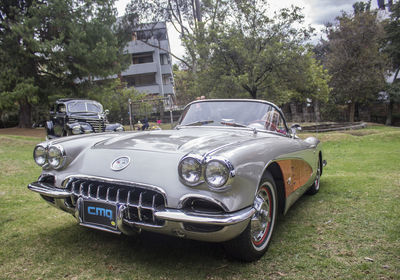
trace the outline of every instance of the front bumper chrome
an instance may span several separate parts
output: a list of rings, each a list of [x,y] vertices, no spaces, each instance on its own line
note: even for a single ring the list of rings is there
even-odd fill
[[[118,228],[122,233],[129,234],[133,234],[141,230],[145,230],[192,239],[213,242],[222,242],[233,238],[240,234],[245,229],[256,210],[251,206],[235,212],[219,214],[208,214],[196,212],[186,211],[182,209],[175,209],[167,208],[154,210],[154,215],[156,219],[166,222],[162,225],[154,226],[137,222],[133,222],[129,221],[123,217],[128,204],[118,203]],[[75,194],[66,189],[58,188],[48,183],[40,182],[35,182],[28,185],[29,190],[39,193],[50,204],[75,216],[81,225],[87,226],[89,225],[82,224],[79,213],[80,203],[77,203],[75,208],[68,207],[66,201],[71,199]],[[215,226],[218,230],[206,232],[201,230],[193,230],[193,227],[190,228],[186,225],[197,225],[198,228],[210,226],[211,227]],[[88,226],[99,230],[111,231],[100,227]],[[46,197],[52,198],[50,202]],[[83,199],[81,197],[78,202]]]
[[[226,226],[236,224],[249,219],[253,216],[256,210],[252,207],[249,207],[242,210],[233,213],[229,213],[221,215],[209,215],[190,213],[186,213],[182,210],[168,209],[164,211],[159,211],[154,214],[159,219],[171,221],[201,224],[215,225]]]
[[[41,182],[35,182],[28,185],[28,189],[35,192],[39,193],[39,194],[54,198],[66,198],[71,196],[71,193],[64,189],[58,188],[55,187],[49,184]]]

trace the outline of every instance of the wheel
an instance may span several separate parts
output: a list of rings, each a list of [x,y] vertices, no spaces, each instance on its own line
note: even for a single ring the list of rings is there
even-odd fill
[[[319,158],[318,160],[318,166],[315,179],[313,185],[308,189],[306,193],[309,195],[313,195],[317,193],[319,191],[320,187],[321,168],[321,162]]]
[[[256,213],[252,217],[247,227],[240,235],[224,244],[225,249],[228,255],[238,260],[248,262],[256,260],[263,256],[268,249],[275,226],[277,218],[277,205],[278,207],[276,187],[273,178],[270,173],[267,172],[264,176],[261,182],[254,201],[254,208],[256,209]]]

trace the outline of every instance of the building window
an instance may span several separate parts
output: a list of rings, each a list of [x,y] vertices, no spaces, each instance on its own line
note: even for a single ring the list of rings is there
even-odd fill
[[[161,65],[165,65],[169,64],[169,59],[168,54],[160,54],[160,61]]]
[[[146,53],[132,54],[132,64],[136,64],[149,63],[153,62],[153,54],[152,52],[148,52]]]
[[[163,74],[162,76],[163,80],[163,84],[166,85],[172,84],[172,78],[171,74]]]
[[[127,83],[127,86],[130,87],[134,86],[135,87],[146,86],[151,85],[155,85],[156,83],[155,74],[157,73],[146,73],[148,74],[144,74],[125,76],[124,79]]]

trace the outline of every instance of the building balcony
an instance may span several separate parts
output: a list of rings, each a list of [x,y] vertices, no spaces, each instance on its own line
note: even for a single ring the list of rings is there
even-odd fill
[[[142,93],[155,94],[161,94],[160,86],[157,84],[153,85],[141,86],[135,86],[135,89]]]
[[[129,67],[129,68],[122,72],[122,76],[130,75],[134,75],[148,73],[153,73],[158,72],[157,66],[158,65],[154,62],[150,63],[132,64]]]

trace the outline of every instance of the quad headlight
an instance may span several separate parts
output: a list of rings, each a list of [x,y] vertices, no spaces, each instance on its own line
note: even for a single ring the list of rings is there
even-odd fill
[[[51,167],[55,169],[61,168],[64,162],[65,155],[64,150],[61,145],[53,145],[55,146],[50,146],[48,150],[48,161]]]
[[[204,159],[195,155],[187,155],[181,160],[179,164],[178,171],[180,179],[184,184],[192,187],[200,184],[206,182],[210,189],[216,191],[225,191],[227,186],[229,185],[230,179],[235,176],[235,172],[233,167],[231,163],[227,160],[223,158],[217,157],[208,157]]]
[[[46,147],[39,145],[37,145],[34,150],[33,155],[35,162],[40,166],[44,166],[47,162],[47,151]]]
[[[178,168],[178,172],[181,179],[184,183],[190,186],[194,186],[200,183],[201,183],[202,170],[202,166],[200,160],[197,158],[189,156],[183,158],[179,164]]]
[[[34,150],[33,156],[36,163],[40,166],[44,168],[49,167],[56,169],[63,167],[66,158],[64,148],[60,145],[53,145],[49,147],[46,147],[41,145],[37,145]]]
[[[213,188],[219,188],[225,185],[229,178],[230,174],[227,164],[225,164],[225,162],[217,160],[212,160],[207,163],[207,164],[205,168],[205,179],[208,185]]]

